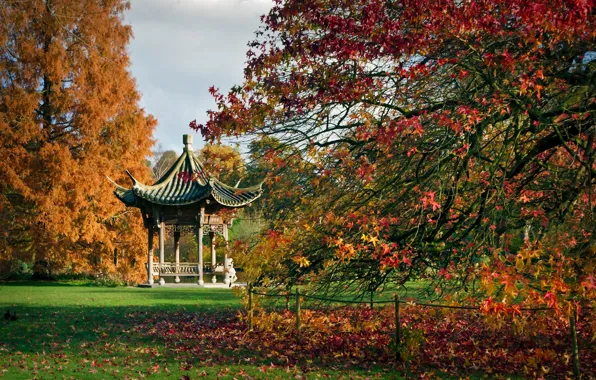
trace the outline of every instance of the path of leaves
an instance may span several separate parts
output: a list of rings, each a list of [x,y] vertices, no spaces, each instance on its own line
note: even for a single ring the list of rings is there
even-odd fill
[[[305,371],[327,368],[336,369],[355,367],[386,366],[388,370],[407,370],[423,376],[434,371],[456,375],[481,373],[535,377],[560,378],[571,376],[571,363],[569,327],[565,320],[546,313],[517,319],[490,318],[468,311],[436,311],[408,306],[402,313],[403,356],[408,364],[395,365],[395,353],[392,341],[395,324],[393,310],[389,308],[375,310],[347,308],[317,311],[302,311],[303,329],[298,340],[296,336],[294,313],[288,312],[257,313],[254,319],[255,331],[248,333],[245,315],[238,316],[231,313],[207,316],[199,314],[179,313],[165,318],[155,315],[146,318],[134,328],[140,333],[144,331],[161,339],[169,350],[175,352],[180,362],[196,360],[202,365],[244,362],[261,367],[265,371],[267,367],[299,365]],[[594,333],[584,317],[578,323],[582,370],[587,378],[596,377],[596,353],[593,342]]]
[[[256,312],[254,320],[255,331],[247,332],[246,314],[229,309],[218,312],[160,311],[156,312],[132,311],[117,315],[112,310],[91,319],[63,313],[42,320],[39,314],[24,314],[18,322],[4,324],[5,336],[0,343],[0,370],[8,378],[39,378],[96,376],[119,378],[139,378],[154,375],[181,378],[206,376],[228,378],[273,378],[289,376],[332,374],[355,378],[377,376],[393,378],[404,371],[417,377],[428,377],[445,373],[460,376],[483,374],[535,378],[563,378],[571,376],[570,336],[567,322],[547,313],[512,319],[487,317],[470,311],[440,311],[409,306],[401,310],[403,364],[396,364],[393,340],[395,318],[393,309],[344,308],[318,311],[303,310],[300,338],[296,337],[295,316],[292,312]],[[596,352],[592,320],[583,314],[577,323],[583,378],[596,378]]]

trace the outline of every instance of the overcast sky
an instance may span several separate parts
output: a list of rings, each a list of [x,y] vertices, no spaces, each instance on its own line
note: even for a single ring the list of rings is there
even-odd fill
[[[200,135],[188,128],[189,122],[195,119],[199,122],[207,121],[206,110],[214,108],[214,103],[207,89],[212,85],[219,88],[225,93],[232,86],[242,82],[244,64],[246,59],[247,43],[252,39],[259,24],[261,15],[267,13],[273,3],[269,0],[132,0],[131,9],[127,14],[127,21],[132,25],[134,36],[129,48],[132,64],[132,72],[142,96],[141,105],[159,121],[154,137],[165,149],[182,150],[182,134],[189,133],[194,134],[195,148],[203,144]]]

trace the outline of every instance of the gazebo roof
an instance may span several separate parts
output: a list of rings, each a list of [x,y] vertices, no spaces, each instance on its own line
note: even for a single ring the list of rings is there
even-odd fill
[[[241,207],[247,205],[261,196],[262,192],[262,184],[246,188],[239,188],[226,185],[209,174],[195,155],[192,149],[192,136],[184,134],[184,150],[182,154],[167,172],[154,185],[146,185],[139,182],[127,171],[133,183],[133,187],[128,189],[110,180],[116,187],[114,193],[126,206],[139,206],[139,199],[154,204],[168,206],[181,206],[188,205],[211,198],[221,205],[227,207]]]

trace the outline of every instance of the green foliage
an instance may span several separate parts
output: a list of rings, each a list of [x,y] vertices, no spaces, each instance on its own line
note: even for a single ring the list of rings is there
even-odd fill
[[[230,240],[244,240],[253,238],[257,236],[262,233],[264,228],[266,228],[266,220],[260,217],[256,217],[244,216],[245,212],[238,217],[239,218],[234,219],[233,225],[229,228],[229,236]]]
[[[126,282],[116,273],[114,273],[107,271],[100,270],[100,271],[96,273],[93,277],[93,283],[98,286],[111,287],[125,286]]]

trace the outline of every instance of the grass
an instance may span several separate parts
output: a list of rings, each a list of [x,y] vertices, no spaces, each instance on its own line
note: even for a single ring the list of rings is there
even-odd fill
[[[219,352],[220,346],[202,343],[205,354],[196,356],[174,350],[157,331],[160,327],[155,323],[167,322],[182,315],[217,319],[228,318],[233,319],[241,307],[241,300],[227,289],[181,288],[107,288],[68,283],[7,283],[0,288],[0,310],[3,315],[8,308],[19,316],[16,321],[0,320],[0,376],[9,379],[42,379],[153,378],[246,378],[316,378],[320,377],[341,378],[367,377],[398,378],[389,369],[376,367],[366,368],[339,368],[323,367],[305,372],[297,367],[276,366],[264,368],[265,358],[261,361],[249,361],[249,353],[231,354],[232,350]]]

